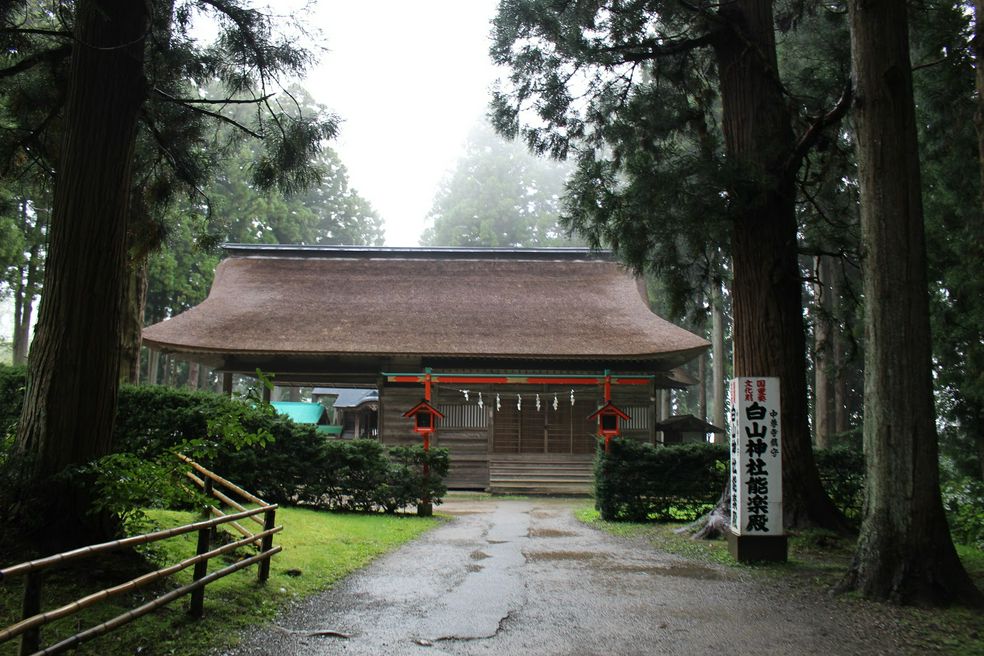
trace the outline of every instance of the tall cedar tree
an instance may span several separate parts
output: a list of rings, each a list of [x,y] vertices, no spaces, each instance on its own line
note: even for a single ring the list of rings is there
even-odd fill
[[[280,80],[297,76],[311,63],[311,55],[286,33],[274,31],[272,17],[249,6],[248,0],[157,0],[147,3],[150,24],[144,50],[147,96],[139,114],[128,232],[128,276],[121,370],[125,378],[133,379],[138,361],[148,254],[160,248],[170,227],[166,214],[182,195],[191,198],[183,206],[208,215],[203,189],[230,147],[243,138],[263,143],[249,167],[254,188],[266,191],[275,188],[287,194],[319,183],[325,168],[317,161],[324,141],[336,133],[337,119],[320,108],[302,107],[289,92],[277,94]],[[5,178],[32,177],[45,181],[59,171],[59,147],[64,106],[65,71],[72,48],[72,2],[55,12],[23,0],[3,5],[0,39],[5,51],[0,56],[0,106],[6,110],[12,128],[0,132],[0,172]],[[216,28],[214,41],[205,45],[188,33],[199,16],[207,16]]]
[[[72,464],[86,462],[108,452],[116,409],[120,332],[126,264],[126,228],[137,117],[148,92],[142,64],[148,24],[147,3],[128,0],[81,0],[76,6],[74,42],[65,109],[65,128],[51,222],[42,304],[29,364],[29,381],[15,447],[26,465],[29,480],[35,483],[49,478]],[[76,494],[53,495],[58,508],[47,516],[46,531],[71,542],[100,538],[100,530],[86,520],[86,500]]]
[[[572,147],[579,150],[579,172],[568,186],[571,221],[595,243],[608,243],[632,265],[681,279],[680,271],[714,260],[707,254],[729,246],[732,260],[735,376],[776,376],[781,378],[785,525],[843,528],[843,519],[823,491],[812,453],[807,405],[804,325],[797,254],[796,175],[805,154],[827,126],[840,119],[847,102],[820,116],[797,138],[777,67],[774,14],[770,0],[739,0],[727,3],[673,3],[662,0],[502,0],[495,23],[494,60],[512,70],[508,88],[497,91],[492,104],[497,128],[509,136],[521,131],[532,148],[565,157]],[[718,115],[723,139],[723,159],[715,142]],[[539,114],[537,122],[519,126],[532,110]]]
[[[965,572],[953,546],[941,502],[932,382],[926,255],[906,5],[892,0],[853,0],[849,3],[854,80],[856,88],[855,113],[861,206],[864,293],[867,300],[865,323],[864,447],[866,458],[866,490],[863,522],[853,565],[841,587],[860,590],[866,596],[901,603],[944,604],[956,601],[980,605],[984,599]]]
[[[0,133],[0,172],[5,176],[26,175],[55,176],[56,192],[39,323],[30,362],[28,392],[15,449],[23,461],[22,517],[29,518],[28,494],[39,493],[48,498],[77,499],[68,507],[57,508],[53,517],[75,525],[58,530],[58,521],[46,521],[43,531],[68,543],[89,538],[107,528],[87,519],[83,498],[56,490],[53,480],[67,481],[63,473],[108,453],[122,349],[139,348],[139,293],[135,300],[131,279],[162,240],[159,217],[181,191],[197,196],[224,148],[211,140],[218,125],[232,125],[244,137],[262,140],[264,148],[251,167],[255,187],[293,193],[320,181],[320,169],[310,164],[336,130],[336,118],[329,115],[304,116],[296,104],[273,98],[278,79],[301,73],[311,61],[309,53],[273,30],[270,17],[249,7],[243,0],[163,0],[139,3],[139,30],[130,24],[137,9],[121,10],[114,1],[77,3],[53,14],[23,0],[3,5],[0,15],[5,68],[0,68],[0,101],[22,108],[18,128]],[[23,76],[48,77],[51,88],[72,90],[44,97],[36,116],[26,111],[32,104],[23,101]],[[195,16],[209,14],[217,27],[215,42],[204,46],[188,34]],[[249,124],[231,118],[223,109],[244,104],[254,107]],[[213,83],[224,91],[218,97],[205,94],[198,84]],[[64,61],[70,56],[70,84],[60,86]],[[79,35],[92,31],[97,42]],[[60,149],[53,135],[63,135]]]

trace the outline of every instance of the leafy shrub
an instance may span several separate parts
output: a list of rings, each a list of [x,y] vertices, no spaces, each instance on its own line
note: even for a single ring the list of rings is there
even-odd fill
[[[845,446],[840,446],[828,449],[816,450],[814,454],[823,486],[835,505],[851,523],[859,524],[861,519],[865,481],[865,466],[863,453],[858,449]]]
[[[389,457],[392,463],[388,473],[385,489],[388,495],[380,497],[380,502],[386,512],[392,512],[401,507],[418,503],[423,499],[429,499],[433,503],[440,503],[447,490],[444,481],[449,469],[449,453],[447,449],[433,449],[426,451],[420,446],[409,446],[389,447]],[[424,476],[424,465],[428,468],[428,476]]]
[[[984,550],[984,482],[970,478],[966,478],[948,483],[942,489],[943,504],[946,511],[950,527],[954,540]]]
[[[648,521],[691,520],[712,508],[725,486],[729,454],[726,446],[713,444],[687,444],[659,447],[630,440],[614,439],[607,454],[600,447],[595,460],[595,486],[596,506],[604,520]]]
[[[272,503],[297,503],[348,510],[391,512],[429,497],[438,503],[446,491],[442,481],[448,470],[448,451],[434,448],[426,455],[421,447],[386,447],[373,440],[335,441],[318,434],[313,427],[295,424],[263,404],[244,402],[213,393],[149,386],[123,386],[120,392],[113,447],[115,453],[79,469],[78,475],[91,477],[104,500],[102,509],[114,512],[124,519],[135,505],[154,505],[155,500],[173,503],[178,499],[162,488],[165,480],[179,470],[171,454],[181,451],[227,479]],[[0,370],[0,385],[23,389],[22,369],[11,374]],[[0,408],[0,417],[19,417],[22,396]],[[431,476],[425,481],[421,471],[425,460],[430,464]],[[138,478],[141,485],[127,485]]]
[[[24,397],[26,381],[26,367],[19,366],[0,365],[0,440],[5,436],[10,436],[14,433],[19,417]]]

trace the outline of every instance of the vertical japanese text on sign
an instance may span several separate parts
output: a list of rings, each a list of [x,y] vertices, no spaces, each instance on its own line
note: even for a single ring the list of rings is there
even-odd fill
[[[732,504],[731,523],[732,531],[738,535],[779,535],[783,533],[782,510],[781,440],[779,382],[777,378],[749,377],[732,379],[730,398],[732,403],[729,419],[731,434],[731,480]]]

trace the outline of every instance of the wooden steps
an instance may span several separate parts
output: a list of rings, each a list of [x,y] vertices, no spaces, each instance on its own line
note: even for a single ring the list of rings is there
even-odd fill
[[[553,458],[541,455],[500,457],[490,453],[489,462],[489,492],[504,494],[539,494],[582,495],[591,494],[593,487],[593,464],[590,456],[578,458]]]

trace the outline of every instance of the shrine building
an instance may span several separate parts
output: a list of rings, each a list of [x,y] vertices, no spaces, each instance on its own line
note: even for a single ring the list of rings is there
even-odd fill
[[[709,342],[651,313],[643,285],[607,252],[576,248],[509,249],[259,245],[225,245],[228,256],[218,265],[210,294],[199,306],[143,330],[144,345],[223,371],[227,391],[234,373],[253,375],[259,368],[279,385],[378,389],[378,438],[385,444],[419,443],[421,438],[407,414],[426,398],[436,413],[429,444],[450,449],[449,488],[521,492],[585,492],[590,487],[593,452],[600,434],[657,442],[655,402],[659,390],[684,387],[692,382],[679,368],[708,349]]]

